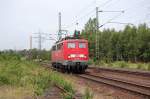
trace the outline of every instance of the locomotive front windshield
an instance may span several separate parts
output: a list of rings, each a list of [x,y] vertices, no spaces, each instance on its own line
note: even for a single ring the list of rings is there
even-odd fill
[[[76,47],[75,43],[68,43],[68,48],[75,48]]]
[[[86,44],[84,43],[79,43],[79,48],[86,48]]]

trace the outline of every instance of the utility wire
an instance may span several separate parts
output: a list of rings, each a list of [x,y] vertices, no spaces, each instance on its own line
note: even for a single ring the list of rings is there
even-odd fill
[[[113,0],[108,0],[99,6],[97,7],[103,7],[108,4],[108,3],[112,1]]]
[[[127,23],[119,22],[109,22],[107,23],[112,23],[123,24],[130,25],[134,26],[135,25],[131,23]]]
[[[109,7],[115,3],[115,7],[116,6],[116,2],[119,3],[116,1],[120,1],[118,0],[115,1],[113,0],[113,2],[106,5],[107,6],[102,6],[106,8]]]
[[[93,12],[95,13],[95,7],[94,9],[90,11],[90,12],[79,18],[76,20],[79,21],[81,19],[85,18],[83,17],[88,17],[86,16]],[[108,0],[99,6],[101,6],[101,7],[106,5],[107,4],[113,0]],[[97,0],[93,0],[95,1]]]
[[[113,20],[114,20],[122,15],[122,13],[120,13],[118,14],[112,18],[108,20],[108,21],[98,27],[100,28],[109,23]]]
[[[95,12],[95,9],[92,9],[91,11],[87,13],[83,16],[79,18],[78,18],[73,22],[69,25],[64,28],[69,28],[73,26],[74,25],[79,22],[79,20],[85,19],[84,18],[89,16],[90,15],[94,13],[94,16],[95,14],[94,10]]]
[[[124,10],[118,11],[105,11],[101,10],[98,12],[120,12],[124,13],[125,11]]]
[[[80,16],[82,17],[75,19],[77,20],[64,28],[69,28],[76,24],[77,22],[78,24],[80,19],[81,20],[90,15],[93,13],[95,13],[95,7],[94,9],[87,13],[83,16]],[[100,5],[99,7],[102,7],[106,5],[110,2],[114,0],[107,0],[107,1]],[[96,0],[92,1],[92,3],[84,8],[81,12],[80,10],[80,13],[85,10],[86,10],[86,8],[92,5],[95,1]]]
[[[72,27],[74,25],[80,21],[78,20],[81,20],[86,17],[90,15],[91,13],[95,13],[95,8],[93,9],[89,12],[85,14],[85,15],[80,17],[76,19],[77,20],[64,28],[67,28]],[[83,14],[79,14],[81,13],[87,9],[88,8],[90,7],[88,6],[92,6],[95,2],[96,4],[96,0],[93,0],[92,2],[81,10],[80,13],[79,13],[75,16],[79,16]],[[103,6],[107,4],[109,2],[113,0],[108,0],[104,3],[100,5]]]
[[[93,0],[90,4],[86,6],[81,10],[80,11],[80,12],[76,14],[78,15],[83,12],[88,8],[94,4],[95,2],[96,4],[96,0]]]
[[[132,4],[131,6],[125,9],[125,11],[130,10],[131,11],[133,9],[137,9],[135,6],[134,8]],[[133,5],[138,5],[142,3],[144,1],[146,0],[144,0],[143,1],[135,2],[137,3]],[[136,13],[136,12],[135,11],[135,13]]]
[[[96,10],[94,9],[92,10],[88,13],[81,17],[76,20],[77,21],[81,20],[86,17],[96,12],[93,12]]]

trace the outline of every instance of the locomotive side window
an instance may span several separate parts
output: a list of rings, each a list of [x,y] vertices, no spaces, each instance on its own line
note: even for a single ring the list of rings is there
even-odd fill
[[[79,43],[79,48],[86,48],[86,43]]]
[[[75,43],[68,43],[68,48],[75,48]]]

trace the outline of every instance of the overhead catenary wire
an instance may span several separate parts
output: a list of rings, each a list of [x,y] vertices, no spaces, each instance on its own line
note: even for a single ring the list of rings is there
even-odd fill
[[[78,18],[76,18],[74,22],[73,22],[69,25],[64,28],[70,28],[76,25],[77,24],[81,24],[81,20],[82,22],[84,18],[85,21],[86,17],[90,17],[88,16],[93,17],[93,14],[92,16],[90,15],[94,13],[94,17],[95,15],[95,8],[93,9],[89,12],[85,14],[83,14],[85,15]],[[122,15],[120,14],[118,15],[117,15],[114,17],[108,20],[106,23],[102,24],[103,25],[104,25],[117,18]],[[114,0],[107,0],[107,1],[100,5],[99,7],[102,7],[113,1]],[[124,10],[118,11],[105,11],[99,10],[102,12],[120,12],[124,13]],[[90,4],[91,6],[94,2],[93,0],[92,4]],[[84,10],[86,8],[85,6]],[[83,11],[83,10],[82,9],[82,11]],[[81,12],[81,11],[80,10],[80,12]]]
[[[69,25],[64,28],[69,28],[73,26],[78,22],[80,21],[78,20],[81,20],[85,18],[90,16],[92,14],[93,15],[94,14],[95,16],[95,11],[94,13],[95,9],[92,9],[91,11],[87,13],[83,16],[79,18],[78,18],[73,22]]]
[[[76,17],[75,21],[69,25],[64,28],[69,28],[73,26],[75,26],[76,23],[79,23],[79,21],[85,18],[86,17],[87,17],[93,13],[95,13],[95,8],[91,10],[91,11],[87,13],[82,16],[80,15],[82,14],[79,14],[82,12],[88,9],[86,8],[94,4],[95,3],[96,5],[96,0],[95,0],[90,3],[92,4],[87,5],[89,6],[83,7],[85,8],[80,11],[81,12],[76,15],[77,16],[81,16],[78,18]],[[103,3],[100,5],[101,7],[106,5],[107,4],[113,0],[107,0],[107,1]],[[95,5],[95,7],[96,7],[96,6]]]
[[[96,0],[93,0],[90,4],[86,6],[75,15],[79,15],[86,10],[88,9],[86,8],[88,8],[94,4],[95,2],[96,4]]]
[[[123,10],[128,13],[128,11],[132,11],[130,10],[136,9],[136,7],[133,7],[132,5],[127,8]],[[140,0],[140,1],[135,3],[135,5],[137,5],[141,4],[144,0]],[[145,20],[146,20],[148,15],[145,15],[144,21]],[[130,16],[132,20],[132,17],[136,17],[134,16]],[[137,13],[133,11],[132,14],[135,13]],[[118,1],[120,0],[116,0]],[[130,15],[129,13],[128,15]],[[107,6],[108,6],[108,5],[107,4]]]
[[[136,7],[133,7],[134,6],[132,5],[127,8],[123,10],[127,12],[127,10],[132,11],[130,10],[137,9]],[[144,1],[146,0],[144,0],[142,1],[136,2],[134,5],[138,5],[142,3]],[[135,13],[137,12],[132,12]]]
[[[95,8],[92,10],[91,11],[80,18],[76,19],[77,20],[84,19],[82,18],[87,17],[87,15],[93,12],[94,14],[95,12]],[[103,7],[104,6],[108,3],[112,1],[113,0],[107,0],[107,1],[100,5],[99,7]],[[96,3],[96,0],[95,1]],[[96,7],[96,6],[95,5],[95,7]]]
[[[79,22],[79,21],[85,18],[85,16],[86,18],[89,13],[88,13],[83,16],[77,19],[76,19],[75,23],[74,21],[71,25],[68,26],[71,27],[76,24],[76,22],[80,23]],[[103,7],[107,5],[109,3],[113,1],[114,0],[107,0],[107,1],[100,5],[99,7]],[[125,10],[131,9],[129,8],[131,7],[127,8],[123,11],[122,9],[122,12],[127,11]],[[116,11],[104,11],[107,12],[118,12]],[[92,5],[94,2],[93,0]],[[85,9],[87,7],[86,5]],[[94,8],[93,12],[95,10]],[[90,13],[92,12],[91,10]],[[82,11],[84,11],[83,9]],[[90,3],[90,5],[91,5],[91,4]]]
[[[107,0],[107,1],[98,6],[99,7],[103,7],[112,1],[114,0]]]
[[[107,11],[101,10],[98,12],[120,12],[124,13],[125,11],[124,10],[118,11]]]
[[[120,3],[118,2],[122,0],[112,0],[112,2],[110,2],[104,6],[102,7],[106,8],[111,6],[112,5],[114,6],[112,7],[117,6],[117,3]],[[114,4],[116,5],[113,5]]]
[[[112,18],[110,19],[106,22],[100,25],[99,28],[100,28],[107,24],[108,23],[109,23],[113,20],[114,20],[122,15],[122,13],[120,13],[118,14]]]
[[[134,26],[135,25],[131,23],[119,22],[107,22],[110,23],[114,23],[119,24],[130,25]]]
[[[85,10],[87,10],[87,8],[88,8],[93,5],[94,3],[96,3],[96,0],[93,0],[91,3],[84,7],[83,9],[79,11],[80,12],[75,15],[76,19],[75,19],[76,21],[70,24],[64,28],[69,28],[69,27],[72,27],[73,25],[75,25],[76,22],[77,22],[77,20],[79,20],[81,19],[95,10],[95,9],[94,9],[91,11],[85,14],[83,17],[83,12],[85,12]],[[81,16],[80,18],[76,16]],[[82,15],[82,16],[81,15]]]

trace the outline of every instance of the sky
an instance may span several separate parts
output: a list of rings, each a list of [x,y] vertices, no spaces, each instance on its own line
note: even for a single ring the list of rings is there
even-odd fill
[[[146,23],[150,26],[150,0],[0,0],[0,50],[10,49],[19,50],[25,49],[29,49],[29,38],[32,34],[33,37],[37,37],[37,34],[33,34],[38,32],[52,34],[50,35],[52,38],[56,38],[56,34],[58,30],[58,13],[61,12],[62,16],[62,29],[70,31],[68,33],[68,34],[72,34],[75,29],[81,30],[83,29],[85,24],[91,16],[93,19],[96,15],[96,10],[95,12],[96,7],[99,7],[99,10],[108,11],[120,11],[124,10],[125,12],[124,13],[118,12],[103,12],[99,13],[99,25],[104,24],[111,20],[111,22],[131,23],[137,26],[137,25],[145,22]],[[118,30],[123,29],[125,25],[121,24],[111,23],[109,23],[105,25],[100,29],[109,28],[114,28]],[[50,49],[52,45],[53,45],[55,41],[51,40],[47,40],[42,42],[42,49]],[[37,48],[38,47],[38,43],[36,38],[34,38],[33,41],[33,48]],[[80,23],[77,26],[76,23]]]

